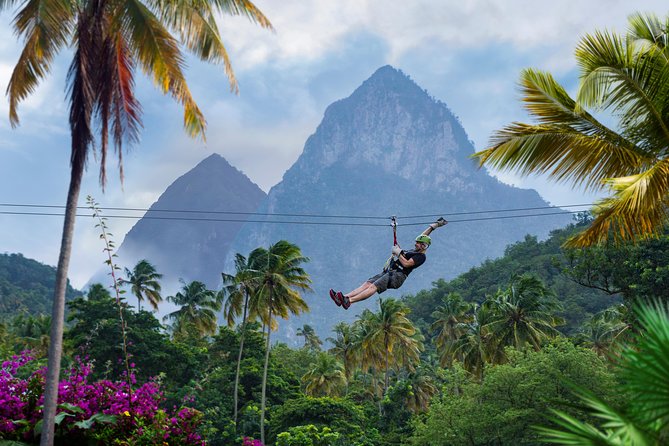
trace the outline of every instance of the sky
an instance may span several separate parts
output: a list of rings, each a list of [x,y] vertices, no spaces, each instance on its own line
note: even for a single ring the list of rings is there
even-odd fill
[[[222,16],[217,20],[239,84],[239,95],[232,94],[222,67],[189,58],[186,76],[192,92],[208,121],[207,141],[189,139],[182,129],[182,112],[170,97],[163,96],[139,73],[136,92],[144,110],[141,140],[124,153],[125,182],[120,183],[114,158],[108,162],[108,184],[103,192],[98,182],[98,161],[91,157],[81,190],[80,205],[84,207],[89,194],[103,207],[148,208],[173,181],[212,153],[219,153],[267,192],[300,155],[307,137],[314,133],[328,104],[348,96],[379,67],[388,64],[400,69],[432,96],[445,103],[460,120],[477,150],[485,148],[492,132],[515,120],[528,121],[520,104],[517,83],[521,69],[530,67],[549,71],[571,92],[575,91],[578,75],[573,53],[580,36],[598,30],[625,31],[628,16],[635,12],[650,12],[664,18],[669,12],[666,2],[655,0],[504,0],[337,0],[258,0],[254,3],[270,19],[275,31],[263,29],[242,17]],[[14,129],[9,125],[7,97],[0,98],[0,253],[17,253],[56,266],[61,239],[62,216],[3,215],[3,212],[46,210],[5,206],[30,204],[64,206],[69,182],[69,140],[65,79],[72,54],[68,49],[55,60],[51,74],[19,108],[20,126]],[[103,264],[104,255],[97,231],[91,218],[77,219],[69,277],[74,287],[82,287]],[[494,172],[500,180],[519,187],[536,189],[551,205],[591,203],[598,195],[555,184],[540,177],[519,178],[511,174]],[[11,29],[13,11],[0,12],[0,89],[4,92],[22,47]],[[107,222],[118,246],[135,221],[115,219]]]

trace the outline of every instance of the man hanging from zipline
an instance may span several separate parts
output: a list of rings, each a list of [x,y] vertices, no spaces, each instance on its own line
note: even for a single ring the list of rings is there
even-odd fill
[[[435,222],[430,224],[415,240],[415,248],[410,251],[403,251],[398,244],[395,236],[395,243],[392,249],[392,256],[388,264],[382,272],[370,278],[357,288],[345,294],[330,289],[329,293],[331,298],[337,305],[347,309],[354,303],[365,300],[376,293],[380,294],[389,289],[397,289],[403,284],[409,274],[424,263],[426,259],[425,253],[431,243],[430,234],[436,229],[447,224],[446,219],[440,218]],[[393,229],[395,230],[395,222],[393,217]]]

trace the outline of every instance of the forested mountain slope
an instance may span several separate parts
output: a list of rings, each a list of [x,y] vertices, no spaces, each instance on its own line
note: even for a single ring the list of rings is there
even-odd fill
[[[50,315],[52,305],[56,268],[27,258],[20,254],[0,254],[0,320],[7,319],[19,314],[27,314],[36,315],[43,314]],[[80,293],[67,284],[66,299],[71,300]]]
[[[621,301],[621,292],[610,294],[600,289],[592,288],[580,284],[588,273],[585,269],[584,257],[577,257],[570,263],[569,253],[560,248],[566,239],[583,228],[584,223],[571,225],[566,228],[553,231],[546,241],[538,241],[537,237],[528,235],[524,240],[507,246],[503,256],[493,260],[489,260],[450,281],[441,279],[433,283],[433,288],[423,290],[413,295],[405,295],[404,299],[412,309],[412,318],[426,322],[431,322],[431,314],[449,292],[457,292],[467,301],[481,303],[487,295],[493,295],[498,289],[506,287],[514,276],[529,273],[537,276],[552,290],[562,305],[561,315],[566,319],[566,325],[562,327],[562,331],[573,334],[589,316]],[[597,276],[603,281],[609,280],[603,274],[616,275],[623,274],[624,262],[620,262],[620,272],[611,271],[611,261],[616,254],[611,250],[605,253],[600,251],[599,265],[591,264],[590,274]],[[634,265],[627,265],[625,274],[633,274]],[[589,260],[593,260],[594,251],[585,251]],[[647,243],[637,248],[641,250],[650,248]],[[571,252],[572,256],[583,251]]]

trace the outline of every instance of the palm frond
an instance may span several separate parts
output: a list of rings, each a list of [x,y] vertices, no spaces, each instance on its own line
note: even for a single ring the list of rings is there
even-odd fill
[[[524,99],[529,112],[541,122],[536,125],[514,123],[495,133],[491,139],[491,147],[475,154],[480,160],[480,165],[487,164],[496,169],[514,171],[522,175],[545,174],[559,182],[568,182],[593,190],[603,189],[603,179],[631,175],[638,167],[650,161],[640,149],[599,122],[587,112],[576,112],[576,104],[549,74],[525,69],[522,76]]]
[[[655,46],[662,49],[666,49],[669,45],[669,34],[667,34],[667,23],[663,23],[655,14],[650,14],[634,13],[628,17],[629,30],[628,34],[634,39],[637,44],[644,44],[647,46]]]
[[[610,110],[614,114],[620,116],[620,128],[633,129],[639,122],[643,127],[643,139],[653,140],[648,150],[657,151],[658,143],[663,146],[669,139],[669,131],[662,115],[669,77],[669,71],[665,60],[660,61],[654,53],[662,51],[652,47],[642,53],[636,50],[633,40],[609,33],[599,32],[583,37],[575,53],[582,71],[577,103],[584,106]],[[641,141],[637,141],[637,145],[641,145]]]
[[[152,3],[163,22],[168,24],[180,33],[181,38],[187,48],[202,60],[217,63],[222,62],[230,84],[231,91],[238,93],[238,85],[227,50],[220,37],[220,33],[217,27],[212,9],[212,3],[208,1],[157,0]]]
[[[59,50],[67,44],[68,39],[72,32],[72,25],[73,17],[69,2],[58,0],[28,0],[17,14],[14,23],[15,32],[25,41],[24,46],[18,61],[13,70],[7,89],[10,104],[9,113],[12,126],[19,125],[18,104],[35,91],[40,80],[48,74],[53,59]],[[0,10],[11,7],[17,2],[6,0],[0,0]]]
[[[202,113],[193,98],[185,80],[184,73],[185,63],[177,42],[152,12],[140,0],[125,0],[123,4],[122,13],[117,19],[121,24],[121,28],[127,31],[127,41],[130,48],[137,58],[139,64],[147,75],[151,76],[155,84],[164,93],[168,93],[183,106],[184,111],[184,127],[190,136],[200,136],[204,138],[206,122]]]
[[[571,247],[582,247],[602,243],[611,238],[617,243],[658,236],[667,218],[667,206],[669,202],[666,192],[669,188],[669,161],[664,160],[657,163],[648,170],[640,174],[619,178],[611,179],[607,181],[613,191],[614,195],[597,203],[593,209],[595,217],[589,228],[567,241],[566,246]]]

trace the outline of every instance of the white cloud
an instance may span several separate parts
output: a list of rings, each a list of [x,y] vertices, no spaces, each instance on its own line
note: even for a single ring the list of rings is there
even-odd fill
[[[188,78],[210,124],[207,145],[184,136],[178,105],[155,92],[148,81],[138,76],[137,91],[144,107],[145,126],[141,143],[125,156],[126,180],[124,190],[118,182],[114,162],[110,159],[107,192],[103,196],[97,183],[97,166],[91,162],[82,190],[82,203],[85,194],[91,193],[103,206],[149,208],[167,186],[212,152],[220,153],[266,191],[275,184],[298,157],[308,136],[315,131],[327,105],[346,96],[381,64],[389,62],[401,68],[438,99],[446,101],[480,149],[492,131],[523,115],[515,90],[518,72],[527,63],[566,77],[574,75],[573,47],[583,33],[605,28],[624,29],[627,15],[637,10],[666,14],[666,4],[657,0],[626,1],[524,0],[340,0],[336,2],[321,0],[255,0],[276,27],[276,34],[262,29],[243,18],[221,17],[220,26],[240,82],[241,94],[237,97],[230,95],[220,68],[203,68],[201,63],[193,63]],[[22,127],[9,130],[6,98],[0,99],[0,191],[16,200],[63,205],[68,179],[69,134],[63,89],[68,53],[57,60],[52,75],[20,108]],[[55,217],[40,219],[0,218],[0,234],[12,234],[1,247],[54,265],[57,259],[62,221]],[[78,220],[71,275],[76,286],[81,286],[102,263],[101,246],[89,219]],[[20,50],[10,27],[11,15],[0,13],[0,90],[4,91]],[[534,187],[555,205],[580,200],[584,193],[536,179],[522,179],[500,174],[500,179],[525,187]],[[112,231],[118,244],[135,221],[114,219]]]
[[[256,1],[257,6],[266,14],[277,30],[276,34],[269,33],[245,19],[225,17],[220,20],[226,44],[234,51],[236,65],[241,68],[248,68],[268,61],[294,64],[319,58],[336,49],[346,35],[364,31],[381,37],[390,47],[389,62],[393,63],[405,53],[428,42],[442,42],[446,50],[482,47],[494,42],[501,45],[510,45],[521,51],[529,51],[546,46],[571,48],[581,34],[600,28],[625,29],[627,15],[637,10],[665,12],[666,4],[658,0],[639,1],[632,6],[623,0],[577,2],[573,0],[540,1],[534,0],[510,0],[503,2],[496,0],[450,0],[446,1],[416,0],[410,2],[381,0],[341,0],[337,2],[290,0],[280,2]],[[560,62],[553,53],[546,55],[554,68],[570,60],[571,52],[560,52]]]

